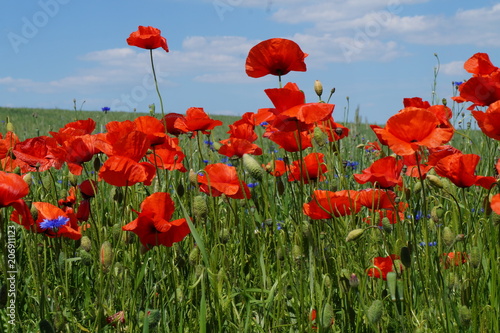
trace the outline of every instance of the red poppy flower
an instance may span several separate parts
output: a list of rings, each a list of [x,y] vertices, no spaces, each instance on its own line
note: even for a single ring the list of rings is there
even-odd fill
[[[183,163],[185,156],[181,148],[178,144],[179,142],[178,138],[173,138],[167,137],[165,143],[153,147],[153,152],[148,154],[147,157],[150,163],[161,169],[173,171],[173,170],[177,170],[183,172],[188,172]]]
[[[230,138],[219,142],[223,145],[219,148],[218,153],[231,158],[235,156],[242,158],[244,154],[258,155],[262,155],[262,150],[259,146],[248,141],[244,139]]]
[[[13,152],[17,159],[21,160],[25,165],[21,168],[23,172],[45,171],[51,168],[60,169],[64,163],[66,156],[65,150],[58,145],[56,139],[46,136],[40,136],[38,137],[31,138],[17,144],[16,145]]]
[[[334,192],[323,190],[314,190],[311,201],[307,203],[303,204],[303,213],[313,219],[327,219],[354,214],[355,214],[359,211],[361,207],[356,200],[357,191],[349,190],[345,190]]]
[[[280,76],[285,75],[291,71],[306,71],[306,65],[304,61],[306,55],[295,42],[287,39],[277,38],[273,38],[259,43],[253,47],[251,49],[246,60],[246,72],[248,76],[255,78],[263,77],[269,74]]]
[[[500,140],[500,101],[496,101],[489,106],[486,112],[478,111],[470,111],[476,120],[482,132],[487,136],[491,138],[496,140]]]
[[[436,165],[439,160],[447,156],[457,153],[461,153],[461,151],[455,148],[450,145],[445,145],[434,148],[430,148],[429,150],[429,154],[430,153],[427,159],[427,165],[434,166]]]
[[[282,176],[286,173],[287,169],[285,162],[282,160],[274,160],[265,165],[263,165],[263,167],[267,172],[276,177]]]
[[[381,278],[385,281],[387,278],[387,273],[395,271],[395,265],[399,265],[401,270],[405,267],[400,263],[394,261],[400,259],[399,255],[391,254],[390,256],[384,257],[377,257],[373,259],[373,264],[376,268],[373,267],[368,269],[367,272],[368,276],[377,278]]]
[[[467,262],[467,257],[468,259],[467,253],[463,252],[452,252],[448,253],[444,253],[443,255],[443,259],[440,261],[444,261],[445,270],[453,266],[458,266]]]
[[[81,200],[77,209],[76,217],[79,222],[89,221],[87,220],[89,219],[91,210],[90,199],[85,199]]]
[[[198,175],[198,183],[200,183],[200,191],[208,194],[214,197],[217,197],[223,194],[234,199],[247,199],[251,197],[250,191],[246,183],[239,179],[235,168],[222,163],[218,163],[212,164],[206,166],[203,173]]]
[[[447,178],[458,187],[469,187],[473,185],[478,185],[483,187],[489,189],[492,184],[496,182],[495,177],[475,176],[475,169],[480,159],[480,156],[473,154],[467,154],[457,153],[443,158],[438,161],[435,167],[435,170],[438,175]]]
[[[49,203],[43,202],[33,202],[33,206],[37,211],[38,218],[35,222],[37,227],[37,232],[43,233],[52,238],[57,237],[67,237],[71,239],[78,240],[81,238],[81,229],[77,222],[77,218],[70,207],[65,211]]]
[[[67,197],[66,198],[60,199],[58,201],[58,205],[62,208],[64,209],[64,207],[73,207],[73,206],[76,202],[76,192],[75,187],[70,187],[72,188],[69,188]]]
[[[164,116],[163,120],[162,120],[165,125],[166,130],[169,134],[177,136],[185,133],[184,130],[177,129],[175,126],[175,123],[179,118],[181,123],[186,121],[184,115],[177,113],[169,113]]]
[[[492,210],[497,214],[500,215],[500,194],[495,194],[491,199],[490,205]]]
[[[0,160],[5,158],[11,155],[12,150],[18,142],[20,142],[16,134],[12,132],[7,132],[4,139],[2,136],[0,132]]]
[[[394,153],[401,155],[408,155],[413,154],[422,146],[433,148],[441,145],[451,140],[454,132],[453,128],[448,127],[444,128],[439,127],[441,123],[440,119],[431,111],[424,109],[420,109],[411,107],[402,110],[387,121],[385,128],[381,128],[377,126],[371,126],[381,143],[387,144]]]
[[[374,189],[365,189],[358,192],[356,200],[359,204],[373,210],[384,209],[391,209],[395,207],[395,203],[396,195],[393,191],[388,190]]]
[[[415,97],[411,98],[405,98],[403,99],[403,103],[405,108],[412,107],[427,109],[427,108],[431,107],[430,103],[427,101],[423,101],[422,98],[418,97]]]
[[[306,131],[290,131],[286,132],[275,130],[276,131],[271,130],[271,127],[268,127],[264,136],[268,138],[272,141],[279,145],[280,147],[289,152],[296,152],[312,147],[311,135]]]
[[[137,118],[133,121],[136,125],[136,130],[146,134],[152,146],[161,144],[166,141],[165,127],[163,123],[159,120],[151,116],[142,116]]]
[[[167,52],[169,52],[168,46],[165,38],[161,36],[161,31],[156,28],[148,26],[149,27],[139,26],[137,31],[133,32],[127,40],[128,45],[135,46],[145,49],[155,49],[161,47]]]
[[[477,53],[465,62],[464,67],[467,71],[473,74],[473,77],[461,84],[458,88],[460,95],[452,98],[459,103],[466,101],[474,103],[469,109],[471,109],[477,106],[487,106],[499,100],[500,100],[500,72],[499,68],[493,65],[486,53]]]
[[[95,130],[96,122],[90,118],[86,120],[80,120],[73,122],[68,123],[57,132],[49,132],[57,141],[61,146],[66,141],[71,138],[85,135],[89,135]]]
[[[22,198],[26,196],[29,192],[28,184],[24,181],[22,177],[16,174],[0,171],[0,208],[12,206],[21,218],[21,220],[15,221],[22,225],[27,229],[33,224],[33,220],[31,216],[30,210]]]
[[[134,131],[119,140],[111,146],[111,157],[107,159],[101,167],[99,173],[99,178],[104,180],[108,183],[115,186],[130,186],[142,181],[146,185],[150,185],[156,173],[156,167],[147,162],[138,162],[144,156],[150,145],[150,141],[147,139],[147,135],[138,131]]]
[[[370,152],[377,152],[381,151],[381,149],[380,145],[378,141],[375,141],[371,142],[367,142],[364,147],[365,151]]]
[[[250,112],[246,112],[242,117],[242,118],[234,122],[233,124],[229,125],[229,131],[227,132],[231,138],[243,139],[252,142],[256,141],[258,137],[255,131],[255,125],[254,114]]]
[[[146,198],[141,204],[141,212],[136,212],[139,216],[134,220],[121,228],[126,231],[131,231],[138,235],[141,242],[147,249],[151,249],[152,247],[162,245],[170,247],[175,243],[183,240],[190,232],[189,227],[185,218],[170,221],[175,210],[175,206],[173,201],[168,193],[161,192],[157,192]]]
[[[304,157],[302,161],[294,161],[290,167],[290,172],[288,176],[288,181],[300,181],[306,184],[310,183],[309,182],[318,180],[321,181],[325,179],[324,175],[327,171],[327,167],[324,161],[324,154],[320,153],[311,153]]]
[[[97,184],[95,181],[91,180],[84,180],[79,186],[80,191],[84,199],[88,199],[94,197],[96,197],[95,196],[97,192]]]
[[[305,103],[305,95],[303,91],[301,91],[296,83],[289,82],[282,88],[278,88],[268,89],[264,90],[266,94],[274,105],[275,109],[270,109],[276,116],[287,110],[295,106],[300,105]]]
[[[324,133],[328,136],[328,141],[330,142],[334,142],[340,140],[345,137],[349,136],[349,129],[346,127],[334,121],[333,116],[328,119],[320,122],[317,125],[321,130]]]
[[[383,218],[387,218],[390,224],[395,224],[400,221],[404,220],[405,216],[404,215],[404,211],[408,208],[408,204],[403,202],[399,202],[399,203],[393,206],[392,208],[378,209],[373,210],[371,215],[375,215],[363,218],[364,222],[371,225],[377,225],[381,227],[383,226]],[[372,217],[375,219],[376,220],[372,220]]]
[[[362,169],[362,174],[354,174],[353,176],[356,181],[360,184],[364,184],[370,182],[376,186],[383,188],[391,188],[395,186],[402,186],[402,180],[401,173],[403,166],[403,162],[391,156],[390,156],[374,161],[371,166],[363,170]]]
[[[183,118],[177,118],[174,123],[174,128],[185,133],[201,131],[204,134],[209,134],[209,130],[211,130],[217,126],[223,125],[222,121],[212,119],[204,112],[203,108],[191,107],[186,112],[186,116]]]
[[[100,152],[96,145],[97,136],[93,135],[86,134],[81,136],[71,137],[66,140],[62,143],[62,148],[66,152],[65,159],[68,166],[70,172],[75,175],[81,175],[83,168],[83,163],[90,161],[94,155]]]
[[[415,154],[411,155],[407,155],[403,156],[403,163],[407,169],[405,173],[407,176],[425,179],[427,173],[431,170],[433,166],[423,162],[420,153],[416,152]]]

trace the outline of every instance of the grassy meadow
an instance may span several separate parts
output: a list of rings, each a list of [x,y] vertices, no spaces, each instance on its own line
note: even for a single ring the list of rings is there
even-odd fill
[[[7,271],[3,271],[0,315],[1,331],[10,332],[490,332],[499,331],[500,273],[499,218],[489,210],[488,199],[496,189],[488,191],[481,187],[458,188],[445,178],[435,176],[432,180],[403,176],[403,186],[394,188],[397,201],[408,205],[398,223],[378,227],[366,219],[377,220],[376,212],[363,207],[357,214],[314,220],[303,214],[303,203],[309,202],[314,190],[360,190],[371,186],[358,184],[353,177],[378,159],[392,153],[384,146],[381,151],[366,149],[367,143],[376,139],[368,124],[358,122],[344,125],[350,129],[349,136],[332,143],[317,142],[305,152],[322,152],[327,170],[324,180],[306,183],[289,181],[283,176],[249,172],[240,159],[229,159],[217,153],[209,141],[226,138],[227,126],[238,118],[213,116],[225,122],[209,135],[198,135],[195,139],[181,134],[179,143],[186,155],[185,167],[198,173],[207,163],[227,162],[236,167],[242,180],[251,185],[251,198],[241,200],[204,195],[189,179],[189,172],[159,170],[151,185],[113,186],[101,181],[97,183],[97,194],[91,201],[91,213],[81,241],[61,237],[53,238],[26,230],[9,219],[12,208],[1,208],[1,238],[4,256],[8,244],[15,244],[15,324],[11,325],[6,307],[13,297],[8,292]],[[135,234],[121,230],[123,226],[136,218],[142,201],[154,192],[169,192],[177,207],[172,219],[189,218],[192,233],[171,247],[156,246],[146,252]],[[105,123],[132,119],[145,114],[0,108],[2,126],[9,119],[21,140],[54,132],[73,120],[91,118],[96,121],[96,132],[104,131]],[[73,177],[66,167],[30,174],[28,202],[48,202],[55,205],[68,195],[70,188],[86,179],[95,179],[105,156],[96,156],[86,164],[81,176]],[[473,152],[481,156],[477,174],[493,175],[499,146],[478,131],[469,129],[460,111],[453,119],[457,130],[451,144],[465,153]],[[263,128],[256,128],[263,154],[254,158],[262,165],[277,159],[297,160],[301,154],[286,152],[262,137]],[[373,258],[392,255],[400,257],[396,274],[386,281],[366,274],[374,265]],[[448,253],[460,253],[462,258],[449,259]]]

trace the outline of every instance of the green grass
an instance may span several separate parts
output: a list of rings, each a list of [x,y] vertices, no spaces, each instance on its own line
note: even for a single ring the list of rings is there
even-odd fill
[[[363,219],[372,213],[363,209],[359,214],[325,220],[311,220],[302,213],[302,206],[316,189],[336,190],[369,188],[356,183],[352,177],[381,156],[363,150],[364,143],[376,139],[367,123],[345,124],[351,131],[349,136],[339,142],[306,150],[324,153],[328,171],[325,181],[303,185],[266,174],[252,190],[252,198],[245,200],[210,197],[200,193],[189,181],[187,173],[159,171],[157,180],[150,186],[140,184],[121,189],[99,181],[97,196],[92,201],[91,227],[83,232],[91,241],[90,251],[83,250],[79,241],[30,233],[8,219],[12,208],[1,208],[3,240],[9,226],[15,227],[16,279],[16,328],[8,324],[9,318],[5,309],[0,310],[0,327],[7,332],[342,332],[500,332],[499,218],[483,207],[490,193],[479,186],[461,190],[442,177],[440,187],[404,176],[404,188],[395,190],[399,200],[408,204],[404,220],[394,225],[391,232],[376,228],[367,229],[357,241],[346,242],[346,237],[351,230],[368,227]],[[145,197],[157,191],[169,192],[177,205],[173,219],[191,216],[195,230],[185,239],[169,248],[161,246],[144,253],[136,235],[121,230],[122,226],[133,220]],[[96,132],[101,132],[108,121],[131,119],[143,114],[0,108],[0,119],[9,118],[21,140],[53,131],[76,119],[93,118],[97,123]],[[473,152],[482,156],[477,172],[482,175],[492,175],[497,155],[497,143],[486,138],[482,133],[458,126],[452,145],[466,153]],[[65,168],[33,175],[27,202],[43,201],[57,204],[56,200],[65,197],[73,179]],[[408,266],[401,272],[397,300],[392,302],[386,281],[366,276],[374,257],[398,254],[408,249],[410,254]],[[204,167],[200,159],[218,163],[224,157],[202,144],[200,152],[195,140],[182,136],[180,144],[187,156],[186,165],[196,171]],[[298,154],[285,153],[269,141],[258,139],[265,154],[255,158],[265,164],[276,157],[297,160]],[[461,265],[445,267],[443,253],[456,251],[474,255]],[[238,118],[213,116],[226,124],[200,140],[226,139],[227,125]],[[77,178],[77,183],[96,176],[98,164],[86,162],[84,174]],[[198,196],[207,204],[207,215],[195,219],[194,202]],[[464,237],[447,245],[442,233],[445,227]],[[246,183],[257,183],[237,160],[233,160]],[[106,318],[123,311],[124,321],[108,325]],[[110,266],[102,267],[100,251],[109,251]],[[355,169],[344,166],[345,160],[359,162]],[[315,330],[310,317],[312,308],[316,310]],[[375,314],[374,304],[382,304],[380,317]],[[437,242],[436,246],[419,246],[420,242]]]

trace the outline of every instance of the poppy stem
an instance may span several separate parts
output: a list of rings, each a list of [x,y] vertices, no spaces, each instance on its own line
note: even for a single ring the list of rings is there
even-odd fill
[[[159,97],[160,104],[162,115],[163,118],[164,116],[164,110],[163,101],[159,90],[158,85],[156,74],[154,66],[152,49],[150,49],[150,58],[152,67],[152,71],[154,79],[156,91]]]

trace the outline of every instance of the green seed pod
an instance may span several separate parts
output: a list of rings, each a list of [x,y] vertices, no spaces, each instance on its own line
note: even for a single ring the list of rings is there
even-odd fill
[[[390,223],[390,219],[387,217],[383,217],[382,220],[382,227],[385,232],[390,233],[392,232],[393,228],[392,224]]]
[[[193,265],[197,264],[199,260],[200,254],[199,248],[196,245],[190,252],[189,257],[189,261],[191,265]]]
[[[292,248],[292,256],[294,260],[300,260],[302,257],[302,251],[299,245],[294,245]]]
[[[250,173],[253,178],[259,181],[263,179],[265,172],[260,163],[257,162],[252,156],[248,154],[244,154],[243,157],[243,165],[246,170]]]
[[[420,192],[422,188],[422,186],[421,182],[416,182],[413,187],[412,190],[412,194],[416,194]]]
[[[328,141],[328,137],[319,127],[315,127],[313,133],[313,138],[316,144],[321,147],[325,145]]]
[[[324,307],[322,312],[321,321],[321,325],[323,329],[327,329],[333,325],[335,321],[335,318],[333,308],[328,302]]]
[[[470,323],[471,319],[471,312],[469,308],[465,305],[461,305],[458,310],[459,318],[461,325],[465,327],[468,327]]]
[[[91,248],[91,241],[89,237],[87,236],[83,236],[80,241],[80,245],[86,252],[90,252]]]
[[[443,207],[440,205],[436,206],[434,206],[431,210],[431,219],[436,223],[438,223],[444,215],[445,211]]]
[[[455,235],[452,230],[448,227],[445,227],[443,230],[442,234],[442,238],[445,245],[449,247],[450,246],[455,242]]]
[[[349,233],[346,238],[346,242],[354,241],[355,240],[362,236],[363,232],[364,234],[365,229],[361,229],[361,228],[359,229],[355,229],[349,232]]]
[[[436,188],[441,189],[443,188],[443,184],[440,178],[434,175],[428,174],[426,177],[427,182],[432,186]]]
[[[471,249],[470,254],[469,261],[474,268],[478,268],[480,266],[481,262],[481,254],[480,249],[476,246],[475,246]]]
[[[197,221],[205,218],[208,212],[208,207],[207,205],[205,196],[199,195],[194,197],[193,202],[193,212],[194,216]]]
[[[383,314],[383,302],[380,300],[375,300],[368,309],[367,311],[367,315],[368,319],[371,324],[376,324],[381,318]]]
[[[397,277],[397,273],[395,272],[388,272],[387,275],[386,279],[388,288],[390,293],[391,299],[392,301],[396,301],[396,291]]]
[[[109,241],[105,241],[101,246],[100,253],[100,260],[102,268],[104,272],[107,272],[112,263],[113,255],[111,243]]]

